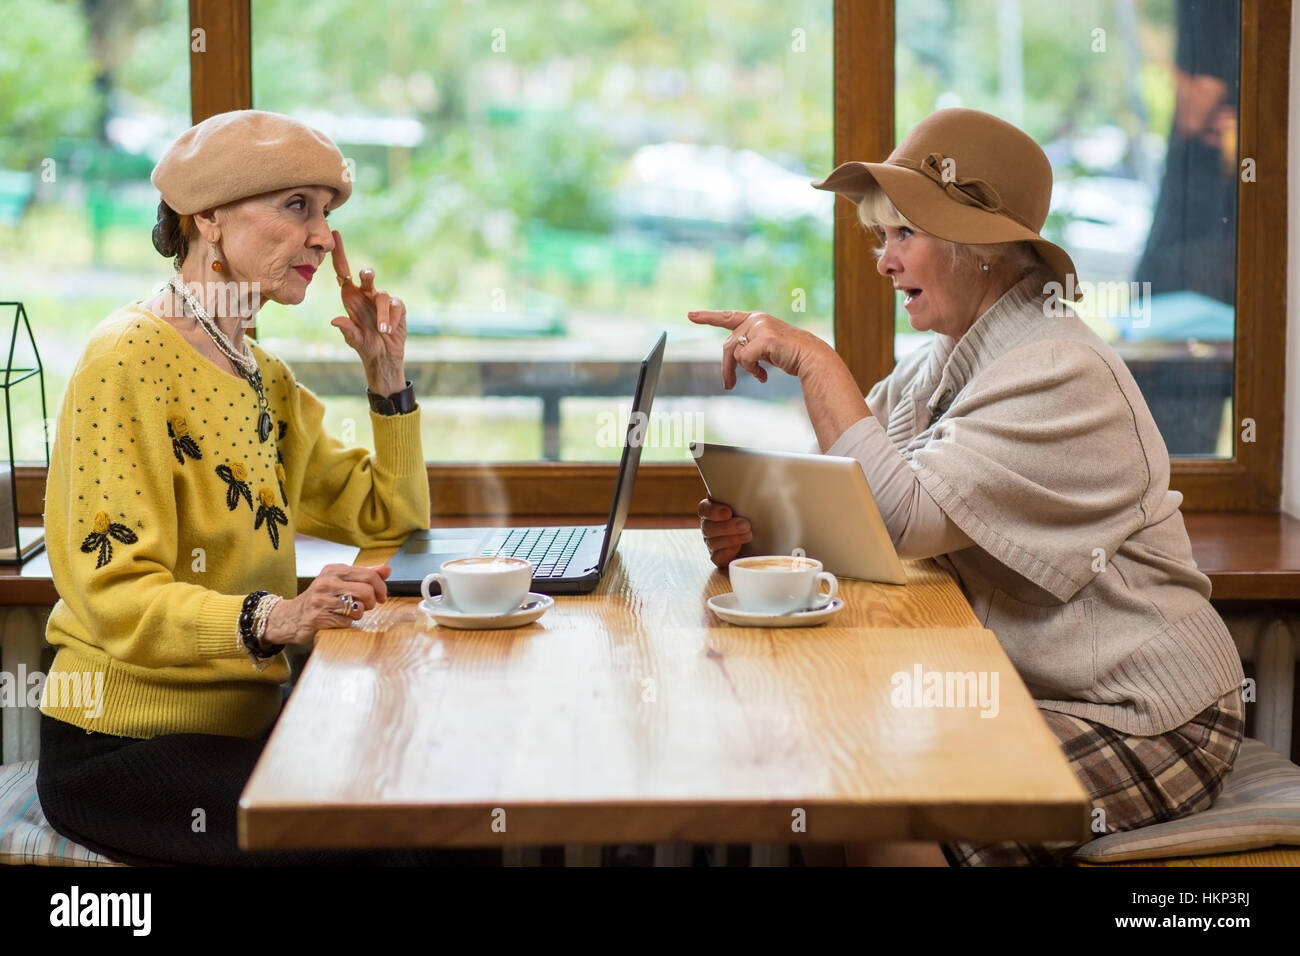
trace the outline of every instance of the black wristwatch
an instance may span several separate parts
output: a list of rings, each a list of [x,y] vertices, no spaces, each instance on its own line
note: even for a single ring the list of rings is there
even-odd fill
[[[404,389],[388,396],[380,396],[366,388],[371,410],[379,414],[388,416],[408,413],[416,409],[415,395],[412,383],[408,378]]]

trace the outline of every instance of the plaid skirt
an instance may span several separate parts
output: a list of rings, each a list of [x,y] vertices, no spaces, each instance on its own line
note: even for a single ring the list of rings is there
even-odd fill
[[[1182,726],[1158,736],[1133,736],[1075,716],[1044,710],[1040,712],[1061,744],[1070,765],[1090,797],[1095,818],[1104,822],[1105,828],[1098,836],[1175,819],[1210,807],[1222,789],[1225,776],[1233,766],[1245,729],[1244,708],[1240,689],[1233,689]],[[1007,842],[984,844],[957,843],[941,844],[945,857],[954,866],[1064,866],[1073,852],[1087,841],[1034,844]]]

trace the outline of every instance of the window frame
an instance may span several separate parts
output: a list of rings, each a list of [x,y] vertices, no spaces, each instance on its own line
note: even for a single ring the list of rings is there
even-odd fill
[[[1255,159],[1255,183],[1238,183],[1236,330],[1234,342],[1234,455],[1230,458],[1172,458],[1170,488],[1182,492],[1184,511],[1278,512],[1281,497],[1286,339],[1287,218],[1288,108],[1291,38],[1291,1],[1241,0],[1239,155]],[[894,143],[894,0],[836,0],[835,23],[835,162],[887,155]],[[893,369],[893,292],[874,270],[850,266],[871,261],[868,239],[854,222],[837,215],[835,247],[836,282],[835,331],[837,346],[864,391]],[[1256,441],[1242,442],[1243,419],[1254,420]],[[860,314],[864,320],[851,326],[844,317]]]
[[[1285,385],[1287,238],[1287,126],[1290,56],[1291,0],[1242,0],[1239,155],[1255,159],[1256,182],[1238,185],[1238,270],[1234,356],[1234,407],[1236,419],[1253,418],[1258,441],[1237,442],[1231,459],[1173,459],[1171,487],[1182,492],[1186,511],[1278,511],[1281,493],[1283,396]],[[884,157],[894,146],[894,0],[834,0],[834,162]],[[515,516],[591,514],[590,502],[609,498],[617,471],[614,465],[541,462],[492,465],[428,464],[433,513],[448,516],[494,513],[504,496]],[[835,285],[834,331],[836,347],[864,393],[893,369],[894,294],[889,283],[875,272],[868,236],[837,198],[833,262]],[[217,112],[252,107],[251,0],[189,0],[190,27],[205,29],[205,52],[191,52],[191,98],[194,123]],[[633,514],[692,516],[704,488],[693,465],[645,464],[638,474]],[[32,513],[43,513],[45,468],[19,469],[20,506],[25,500]],[[481,491],[491,479],[491,500]]]

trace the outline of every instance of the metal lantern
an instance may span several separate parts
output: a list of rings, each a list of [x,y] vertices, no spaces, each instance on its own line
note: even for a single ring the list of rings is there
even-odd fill
[[[39,394],[40,420],[33,420],[35,401],[18,407],[19,427],[27,431],[37,430],[44,450],[45,466],[48,475],[50,435],[45,396],[43,370],[36,344],[23,304],[19,302],[0,302],[0,319],[8,319],[12,307],[12,319],[8,354],[2,386],[6,422],[7,456],[0,464],[0,565],[21,565],[44,548],[44,525],[19,526],[15,460],[15,398],[31,398],[32,386],[18,387],[23,382],[34,377]],[[31,367],[15,367],[16,354],[19,350],[20,329],[26,340],[23,351],[30,345]]]

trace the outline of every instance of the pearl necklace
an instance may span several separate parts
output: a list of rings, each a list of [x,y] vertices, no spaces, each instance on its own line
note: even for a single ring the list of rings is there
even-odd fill
[[[243,355],[239,354],[229,339],[186,286],[179,273],[171,278],[168,283],[181,297],[203,329],[222,353],[231,360],[256,391],[260,409],[258,424],[259,441],[265,442],[272,431],[272,424],[269,412],[269,404],[265,395],[260,370],[246,342],[242,343],[245,351]]]

